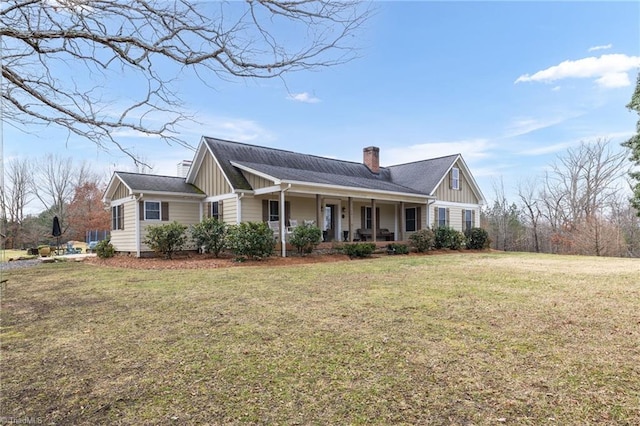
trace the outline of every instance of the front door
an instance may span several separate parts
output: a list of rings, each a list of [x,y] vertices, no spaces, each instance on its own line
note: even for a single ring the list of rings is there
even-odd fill
[[[323,233],[324,241],[331,241],[335,239],[336,225],[336,214],[337,206],[334,204],[326,204],[324,212],[324,228],[325,232]]]

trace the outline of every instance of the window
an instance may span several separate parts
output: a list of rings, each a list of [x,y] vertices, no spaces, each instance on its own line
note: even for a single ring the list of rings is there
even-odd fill
[[[372,208],[370,207],[365,207],[364,211],[365,215],[364,219],[365,229],[372,229]]]
[[[120,230],[124,229],[124,219],[123,217],[124,213],[124,209],[122,204],[117,206],[113,206],[111,209],[112,230]]]
[[[219,202],[212,202],[211,205],[211,211],[210,213],[211,217],[216,219],[220,221],[221,217],[219,209]]]
[[[470,230],[473,226],[473,211],[471,210],[463,210],[463,227],[465,231],[466,231]]]
[[[373,224],[372,207],[361,206],[361,229],[373,229]],[[375,213],[376,215],[375,220],[378,230],[380,227],[380,209],[376,206]]]
[[[459,174],[459,169],[455,167],[451,169],[451,189],[458,190],[460,189]]]
[[[405,221],[406,231],[409,232],[413,232],[417,230],[417,212],[415,207],[411,208],[409,208],[405,209]]]
[[[161,203],[153,201],[144,201],[144,220],[161,220]]]
[[[279,221],[279,202],[276,200],[269,200],[268,207],[269,211],[268,212],[268,220],[271,221]]]
[[[443,227],[447,226],[447,209],[445,208],[439,207],[441,208],[437,208],[437,226],[439,227]]]

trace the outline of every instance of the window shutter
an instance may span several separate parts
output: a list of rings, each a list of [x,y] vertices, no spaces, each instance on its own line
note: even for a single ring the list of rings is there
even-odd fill
[[[269,218],[269,204],[268,200],[263,200],[262,203],[262,218],[263,222],[268,222]]]
[[[169,203],[167,202],[161,202],[161,220],[164,221],[168,221],[169,219]]]
[[[421,207],[419,206],[417,207],[416,208],[416,230],[420,230],[422,229],[421,216]]]
[[[144,220],[145,215],[144,206],[144,201],[139,201],[139,218],[140,220]]]
[[[212,207],[213,203],[211,202],[207,202],[206,205],[206,209],[207,211],[206,216],[207,218],[211,218],[212,216]]]
[[[472,228],[477,226],[474,224],[476,223],[475,220],[475,210],[472,210],[472,214],[471,212],[472,218]]]
[[[118,206],[118,213],[119,220],[118,225],[118,229],[123,230],[124,228],[124,205],[122,204]]]
[[[224,220],[223,207],[223,201],[221,200],[219,201],[218,202],[218,220],[222,222]]]
[[[450,225],[450,209],[448,208],[446,208],[446,218],[445,225],[448,226]]]
[[[462,228],[461,228],[463,231],[466,230],[466,226],[465,228],[466,222],[466,210],[464,209],[462,209]]]
[[[376,225],[377,229],[380,229],[381,222],[380,221],[380,210],[377,206],[375,211],[376,217]]]
[[[112,230],[116,229],[116,219],[115,219],[117,216],[117,207],[113,206],[115,207],[111,207],[111,228]]]
[[[438,207],[434,207],[433,225],[434,227],[435,228],[439,226],[439,222]]]
[[[366,229],[366,208],[367,207],[363,206],[361,208],[361,229]]]

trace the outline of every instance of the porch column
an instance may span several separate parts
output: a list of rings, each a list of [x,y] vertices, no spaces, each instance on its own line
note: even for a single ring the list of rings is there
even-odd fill
[[[320,228],[322,230],[323,226],[321,221],[322,215],[322,211],[321,198],[320,194],[316,194],[316,226]]]
[[[376,207],[376,201],[375,199],[371,199],[371,208],[372,220],[371,218],[372,226],[372,239],[374,243],[376,242],[377,238],[377,233],[376,231],[378,226],[377,222]]]
[[[280,224],[279,227],[280,231],[281,249],[281,256],[286,258],[286,241],[285,239],[286,233],[285,202],[285,191],[281,189],[280,193],[279,208],[279,219]]]
[[[405,203],[401,201],[400,206],[400,217],[399,219],[400,227],[398,235],[398,240],[400,241],[404,241],[404,230],[406,229],[405,220]]]
[[[353,211],[353,202],[352,197],[348,197],[348,225],[349,237],[348,242],[353,242],[353,225],[352,221]]]

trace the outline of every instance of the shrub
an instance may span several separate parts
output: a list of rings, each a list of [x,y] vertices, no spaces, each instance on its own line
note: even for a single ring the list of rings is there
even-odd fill
[[[387,253],[390,254],[394,255],[407,254],[409,253],[409,249],[408,245],[400,243],[389,243],[387,247]]]
[[[457,250],[461,249],[464,244],[464,234],[450,227],[438,227],[435,231],[435,249],[448,249]]]
[[[304,224],[295,227],[289,240],[289,243],[297,249],[298,253],[302,254],[306,253],[310,253],[319,245],[322,240],[322,232],[319,227],[309,224]]]
[[[162,253],[166,259],[171,259],[174,252],[182,250],[183,247],[187,240],[186,232],[187,226],[181,224],[176,221],[163,225],[147,226],[147,235],[144,241],[144,243],[156,253]]]
[[[409,238],[410,243],[418,252],[422,253],[433,249],[435,244],[435,235],[433,231],[429,228],[425,228],[418,231],[410,235]]]
[[[95,246],[95,252],[99,258],[112,258],[115,254],[115,249],[108,239],[106,239],[98,242]]]
[[[465,245],[467,249],[474,249],[478,250],[485,249],[489,247],[490,241],[489,236],[487,231],[481,228],[471,228],[465,232]]]
[[[191,235],[198,247],[204,247],[205,252],[212,253],[215,257],[219,257],[220,253],[226,248],[227,242],[226,240],[228,227],[225,223],[215,218],[208,218],[197,224],[191,226]]]
[[[264,222],[245,222],[229,227],[227,240],[228,244],[228,248],[232,251],[238,260],[245,258],[259,259],[271,256],[275,247],[276,242],[273,236],[273,232]]]
[[[347,255],[351,258],[357,257],[358,258],[370,257],[374,252],[376,247],[375,243],[360,242],[358,243],[344,244],[340,249],[341,252]]]

